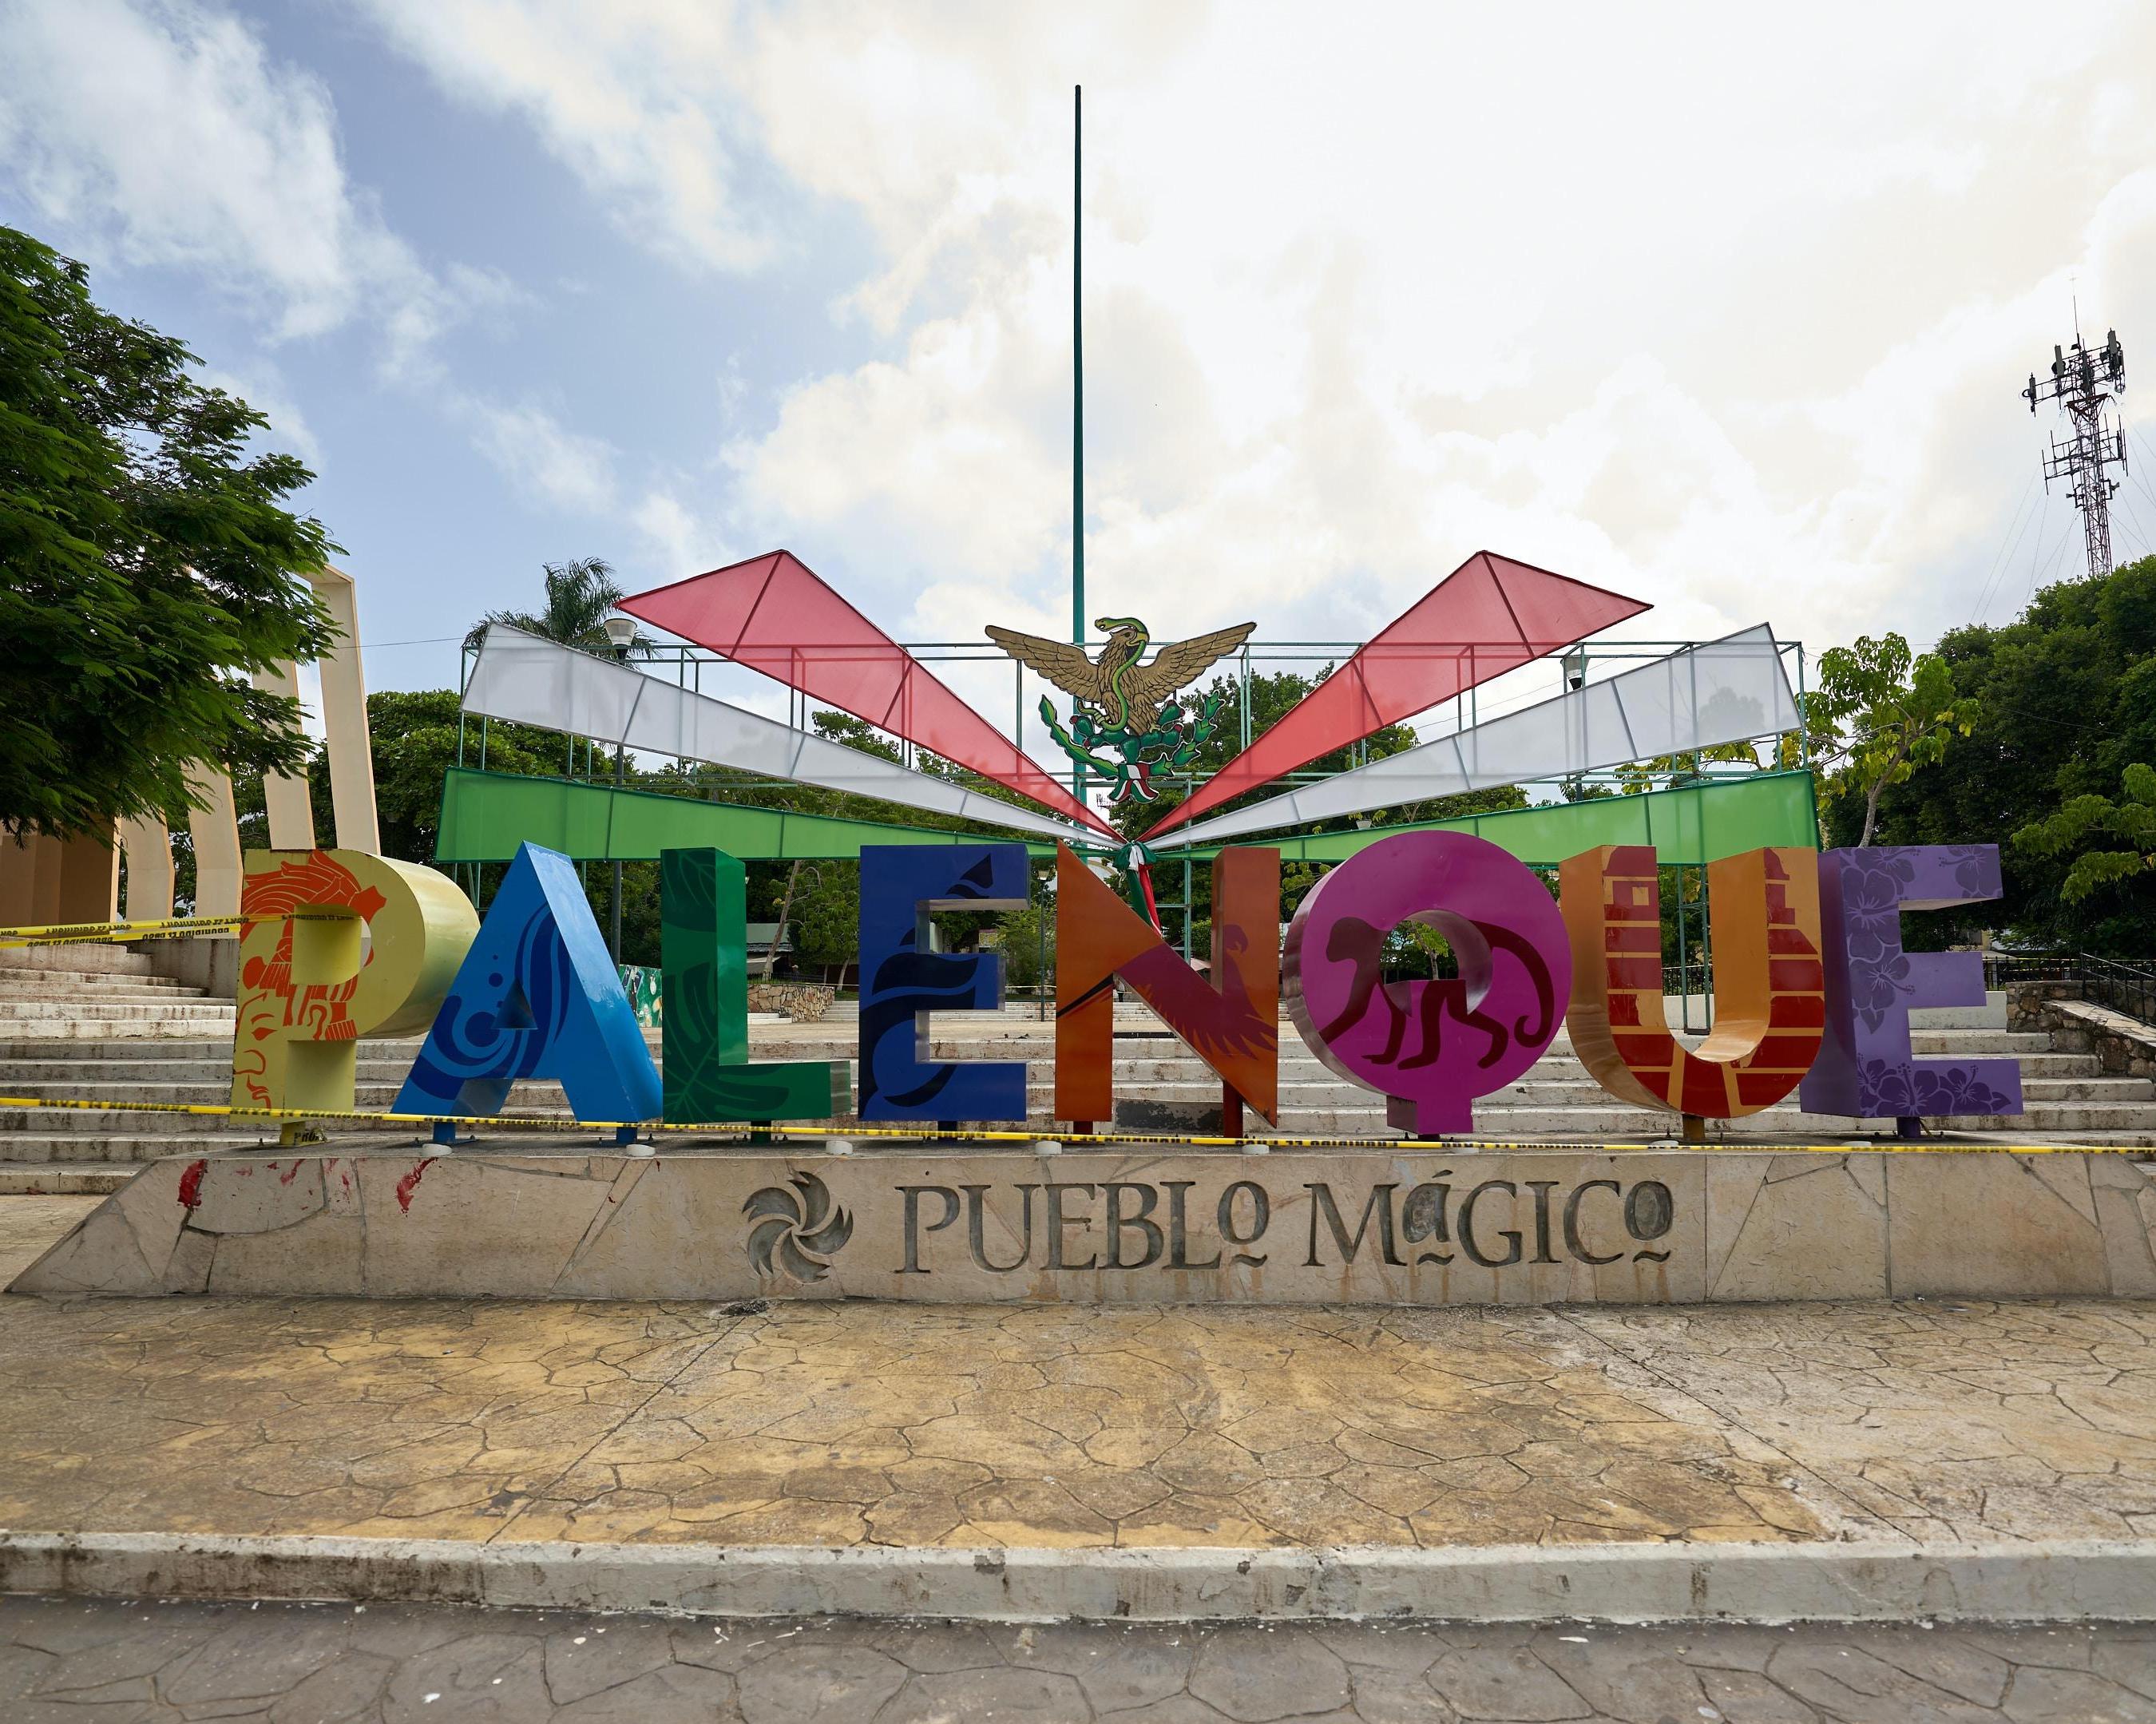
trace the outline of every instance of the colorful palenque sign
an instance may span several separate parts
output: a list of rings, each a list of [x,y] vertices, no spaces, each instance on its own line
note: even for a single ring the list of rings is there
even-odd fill
[[[396,1101],[395,1111],[424,1115],[480,1116],[500,1112],[515,1080],[537,1077],[557,1080],[578,1118],[623,1121],[648,1120],[662,1111],[660,1078],[572,865],[560,854],[526,843],[511,864]]]
[[[1722,859],[1708,867],[1714,959],[1715,1028],[1697,1051],[1687,1049],[1668,1030],[1664,1007],[1660,899],[1655,854],[1646,846],[1604,846],[1569,859],[1560,868],[1563,913],[1572,945],[1573,986],[1568,1018],[1573,1049],[1598,1082],[1620,1099],[1702,1118],[1732,1119],[1759,1112],[1793,1091],[1818,1052],[1826,1014],[1815,852],[1769,848]]]
[[[1531,1068],[1556,1035],[1573,969],[1561,918],[1538,878],[1502,849],[1471,834],[1434,832],[1399,834],[1372,845],[1332,871],[1301,901],[1288,935],[1285,962],[1288,1008],[1301,1035],[1333,1071],[1388,1095],[1389,1123],[1424,1135],[1471,1131],[1473,1099],[1498,1091]],[[1458,976],[1388,984],[1382,978],[1383,945],[1392,928],[1403,922],[1424,923],[1445,936],[1458,962]]]
[[[1000,1010],[1004,999],[1004,968],[998,953],[955,954],[934,950],[930,917],[937,910],[1021,910],[1028,900],[1028,857],[1024,844],[999,844],[951,847],[864,846],[860,853],[859,1106],[863,1120],[921,1121],[1019,1121],[1026,1116],[1026,1068],[1023,1061],[960,1061],[934,1059],[930,1053],[927,1017],[934,1010]]]
[[[1214,973],[1201,977],[1066,849],[1059,857],[1055,1116],[1086,1125],[1113,1116],[1111,993],[1120,981],[1219,1074],[1230,1117],[1245,1105],[1278,1121],[1278,1006],[1332,1070],[1388,1096],[1391,1123],[1424,1135],[1471,1131],[1474,1101],[1517,1080],[1549,1046],[1563,1021],[1591,1076],[1620,1101],[1706,1120],[1757,1114],[1804,1082],[1811,1111],[1857,1118],[2010,1114],[2021,1106],[2015,1061],[1923,1062],[1910,1054],[1909,1010],[1982,997],[1970,956],[1902,952],[1899,914],[1996,894],[1998,853],[1989,846],[1829,853],[1768,847],[1709,864],[1717,1027],[1697,1050],[1680,1044],[1664,1021],[1659,892],[1652,848],[1605,845],[1563,863],[1561,906],[1535,874],[1496,846],[1469,834],[1429,830],[1381,839],[1332,870],[1304,898],[1276,953],[1279,854],[1268,849],[1226,849],[1214,864]],[[249,913],[234,1055],[234,1105],[348,1111],[357,1037],[413,1028],[441,1001],[396,1110],[435,1118],[497,1112],[519,1078],[558,1079],[578,1118],[619,1125],[839,1118],[848,1107],[844,1063],[747,1061],[744,883],[740,861],[711,849],[667,852],[663,870],[669,1075],[663,1085],[571,865],[558,854],[526,844],[481,924],[446,875],[352,852],[258,853],[249,859]],[[933,1012],[998,1009],[1004,996],[1000,954],[936,950],[933,912],[1017,910],[1027,902],[1027,856],[1019,844],[866,847],[862,850],[860,1116],[932,1123],[1025,1118],[1025,1063],[937,1058],[927,1024]],[[1383,973],[1385,939],[1404,921],[1435,927],[1457,958],[1456,976],[1388,983]]]
[[[1924,1116],[2016,1115],[2023,1111],[2020,1065],[2013,1059],[1919,1060],[1912,1053],[1910,1009],[1984,1003],[1983,957],[1979,952],[1909,953],[1903,949],[1902,912],[1992,900],[2001,892],[1999,855],[1995,845],[1872,847],[1827,850],[1818,858],[1822,918],[1826,936],[1828,1017],[1826,1039],[1801,1086],[1802,1105],[1810,1111],[1913,1121]]]
[[[1086,1125],[1113,1117],[1112,1014],[1115,982],[1122,979],[1224,1080],[1231,1111],[1238,1099],[1276,1125],[1278,1117],[1280,858],[1277,850],[1246,849],[1221,851],[1213,865],[1212,978],[1209,982],[1168,947],[1153,925],[1137,916],[1066,846],[1059,846],[1057,862],[1057,994],[1055,1106],[1056,1116]]]
[[[348,1112],[354,1109],[357,1047],[361,1035],[412,1034],[430,1024],[480,924],[472,906],[451,880],[437,870],[356,850],[320,849],[310,851],[254,851],[245,854],[241,913],[252,920],[241,936],[231,1105]],[[362,936],[372,928],[372,945],[363,951]]]
[[[745,866],[721,850],[708,848],[666,850],[661,855],[663,995],[668,1007],[664,1061],[664,1116],[668,1122],[768,1121],[838,1117],[851,1111],[850,1084],[846,1061],[750,1062],[748,1056]]]

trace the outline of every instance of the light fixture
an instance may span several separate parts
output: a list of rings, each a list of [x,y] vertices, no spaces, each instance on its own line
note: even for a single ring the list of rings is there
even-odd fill
[[[1575,649],[1563,654],[1561,659],[1568,690],[1577,691],[1584,686],[1587,678],[1588,654],[1584,649]]]
[[[638,625],[635,618],[626,615],[611,614],[604,618],[603,625],[609,645],[619,654],[625,654],[635,640]]]

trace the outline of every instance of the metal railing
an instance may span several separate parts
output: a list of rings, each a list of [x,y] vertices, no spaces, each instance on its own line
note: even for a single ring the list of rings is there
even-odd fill
[[[2004,988],[2024,983],[2061,983],[2075,988],[2082,999],[2106,1007],[2144,1024],[2156,1024],[2156,962],[2113,959],[2083,953],[2022,956],[1988,956],[1984,962],[1985,984],[1988,988]]]

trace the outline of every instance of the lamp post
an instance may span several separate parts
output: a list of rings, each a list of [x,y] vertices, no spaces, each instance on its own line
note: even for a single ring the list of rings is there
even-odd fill
[[[624,864],[617,858],[612,861],[609,939],[611,956],[617,967],[620,965],[624,885]],[[618,661],[625,662],[636,638],[638,625],[634,618],[613,613],[604,619],[603,625],[610,648]],[[625,742],[617,742],[614,783],[619,790],[625,782]],[[609,846],[611,849],[613,822],[608,821]]]

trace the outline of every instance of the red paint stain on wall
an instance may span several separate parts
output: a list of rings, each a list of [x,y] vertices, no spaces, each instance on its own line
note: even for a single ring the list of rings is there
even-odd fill
[[[394,1190],[401,1211],[408,1213],[413,1197],[426,1169],[434,1157],[421,1159],[398,1183]]]
[[[206,1160],[195,1160],[183,1170],[178,1184],[177,1200],[183,1207],[191,1211],[198,1206],[201,1200],[201,1186],[206,1170]]]

